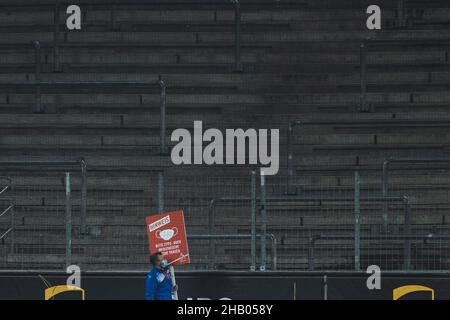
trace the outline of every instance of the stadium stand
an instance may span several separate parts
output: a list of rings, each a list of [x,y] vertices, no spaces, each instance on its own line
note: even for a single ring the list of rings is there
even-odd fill
[[[148,250],[144,217],[158,211],[158,171],[165,169],[165,209],[185,209],[188,234],[208,233],[208,207],[212,198],[250,196],[250,167],[235,166],[231,168],[202,166],[176,167],[160,149],[160,87],[112,86],[111,82],[138,82],[157,83],[161,78],[167,86],[167,144],[172,129],[191,128],[194,120],[202,120],[206,128],[281,128],[280,171],[277,177],[268,177],[267,197],[287,200],[268,204],[268,232],[277,239],[277,268],[281,270],[308,270],[311,266],[311,247],[314,239],[314,269],[353,270],[353,200],[335,200],[354,196],[354,170],[361,174],[362,226],[361,267],[375,262],[390,270],[403,269],[405,238],[389,239],[404,234],[404,202],[389,200],[389,230],[383,232],[380,220],[383,202],[365,202],[363,197],[382,196],[382,163],[389,158],[448,158],[450,82],[448,29],[450,12],[449,1],[398,1],[378,1],[383,9],[383,30],[367,31],[365,10],[371,1],[333,0],[240,0],[240,52],[236,53],[235,4],[230,1],[99,1],[80,2],[83,14],[81,31],[67,31],[62,1],[58,18],[54,17],[55,1],[15,1],[0,3],[0,174],[10,178],[15,207],[14,247],[11,251],[11,234],[2,237],[0,269],[59,269],[65,265],[64,172],[68,170],[48,164],[39,166],[5,165],[1,162],[28,161],[73,161],[84,158],[88,166],[87,215],[88,232],[80,234],[81,179],[73,166],[73,227],[72,260],[86,270],[143,270],[148,268]],[[424,240],[423,235],[445,236],[449,230],[449,163],[423,162],[392,166],[391,195],[408,198],[412,217],[411,267],[417,270],[441,270],[449,268],[449,240]],[[215,269],[248,269],[250,264],[250,241],[239,239],[215,240]],[[218,205],[215,231],[222,234],[248,234],[250,230],[250,209],[247,204]],[[293,136],[294,195],[286,189],[287,126],[291,120],[301,121]],[[191,270],[208,268],[209,241],[191,239]],[[366,73],[361,72],[360,47],[368,38],[385,40],[388,45],[368,47]],[[366,108],[361,108],[361,74],[366,77]],[[34,81],[63,82],[57,86],[25,85]],[[99,86],[73,86],[70,82],[105,82]],[[9,230],[9,220],[0,216],[1,229]],[[433,42],[427,46],[408,42],[413,39]],[[35,41],[39,41],[38,65]],[[290,197],[302,197],[296,203]]]

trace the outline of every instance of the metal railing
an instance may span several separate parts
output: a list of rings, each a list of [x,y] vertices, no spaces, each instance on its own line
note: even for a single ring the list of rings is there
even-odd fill
[[[450,236],[438,236],[431,234],[419,236],[415,235],[399,235],[377,236],[364,236],[360,238],[363,240],[384,240],[388,241],[401,240],[405,241],[405,242],[413,240],[422,240],[425,242],[431,240],[443,240],[450,241]],[[322,235],[312,236],[309,240],[308,253],[308,266],[309,271],[315,271],[315,246],[316,242],[321,241],[352,240],[354,239],[354,236],[344,236]],[[403,270],[410,270],[411,266],[411,258],[404,254],[404,264]]]
[[[204,239],[208,240],[215,239],[251,239],[251,244],[249,245],[253,246],[253,240],[254,234],[221,234],[217,235],[209,234],[205,234],[203,235],[188,235],[187,238],[190,239]],[[272,271],[277,271],[277,240],[274,234],[266,234],[265,238],[271,240]],[[209,254],[208,260],[211,261],[208,265],[208,269],[214,269],[215,263],[215,255],[210,253]],[[251,260],[250,271],[256,271],[252,262],[256,259],[252,254]],[[256,238],[260,238],[261,242],[265,235],[261,234],[255,234]],[[266,270],[266,265],[261,264],[260,268],[261,272]],[[261,252],[261,263],[265,262],[262,251]]]
[[[61,23],[60,19],[61,7],[65,4],[69,5],[73,2],[61,0],[55,0],[53,1],[44,1],[39,5],[47,5],[53,7],[53,37],[51,46],[53,59],[53,72],[61,72],[60,51],[60,36],[61,32],[60,27]],[[221,0],[216,2],[208,3],[210,5],[214,5],[231,3],[234,8],[234,64],[233,68],[235,72],[243,72],[243,66],[241,60],[241,5],[239,0]],[[109,1],[98,1],[94,2],[90,1],[78,1],[77,5],[84,5],[85,4],[90,6],[99,5],[101,6],[110,5],[110,20],[109,24],[112,31],[117,30],[116,13],[119,5],[152,5],[163,4],[165,3],[151,0],[115,1],[107,0]]]
[[[73,166],[77,166],[80,168],[81,182],[80,210],[80,234],[89,234],[89,229],[86,222],[87,218],[87,163],[85,159],[81,158],[80,160],[72,161],[0,161],[0,168],[5,167],[11,168],[14,167],[22,168],[27,167],[61,167],[65,168]]]
[[[0,212],[0,218],[6,217],[8,213],[10,215],[9,226],[6,230],[0,233],[0,241],[4,242],[6,237],[9,235],[11,240],[10,241],[10,252],[13,253],[14,251],[15,240],[14,236],[15,222],[15,215],[14,208],[15,210],[14,200],[10,198],[5,198],[2,196],[7,195],[8,191],[11,191],[12,186],[11,182],[11,178],[7,177],[0,177],[0,181],[5,181],[6,183],[0,191],[0,202],[5,201],[7,207]]]
[[[35,91],[35,102],[33,110],[34,113],[41,113],[46,111],[42,106],[41,99],[41,87],[48,87],[62,86],[73,87],[73,86],[80,87],[101,87],[110,88],[121,87],[119,88],[128,87],[133,88],[137,86],[152,86],[160,88],[160,154],[167,154],[166,137],[166,110],[167,100],[166,93],[167,87],[160,75],[158,83],[142,81],[128,81],[124,82],[118,81],[110,82],[112,81],[42,81],[40,76],[41,72],[40,63],[40,45],[39,41],[34,41],[36,61],[35,76],[36,81],[25,81],[0,83],[0,87],[5,88],[28,87],[34,87]]]
[[[450,39],[440,38],[432,39],[388,39],[376,39],[368,38],[362,42],[360,46],[360,100],[358,108],[360,112],[374,112],[374,107],[368,103],[367,98],[367,91],[368,83],[367,76],[367,59],[369,52],[370,47],[374,47],[393,46],[397,47],[408,46],[415,46],[419,45],[430,46],[450,46]]]
[[[389,169],[391,163],[408,163],[412,164],[417,163],[446,163],[444,162],[450,163],[450,158],[389,158],[384,160],[382,168],[382,191],[383,197],[390,197],[389,184],[389,180],[390,176]],[[388,221],[388,214],[389,216],[388,208],[388,204],[385,200],[383,203],[382,215],[383,223],[384,230],[387,231]]]

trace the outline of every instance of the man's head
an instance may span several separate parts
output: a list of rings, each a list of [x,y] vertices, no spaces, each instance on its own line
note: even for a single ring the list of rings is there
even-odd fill
[[[161,269],[162,267],[163,256],[161,252],[155,252],[157,253],[153,253],[150,257],[150,261],[153,266]]]

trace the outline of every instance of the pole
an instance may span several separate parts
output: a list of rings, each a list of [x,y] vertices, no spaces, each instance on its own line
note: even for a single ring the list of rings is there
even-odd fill
[[[297,194],[297,187],[294,185],[295,181],[295,171],[293,163],[293,140],[294,128],[301,125],[301,122],[298,120],[292,120],[288,122],[287,143],[287,184],[286,191],[287,195],[293,195]]]
[[[367,66],[366,55],[367,57],[366,43],[362,43],[360,46],[360,108],[359,112],[366,112],[368,111],[367,104]]]
[[[266,270],[266,241],[267,223],[266,200],[266,195],[265,176],[263,171],[261,169],[260,176],[261,182],[260,189],[261,187],[260,193],[261,191],[261,218],[262,222],[261,229],[261,264],[260,268],[261,272]]]
[[[158,209],[159,213],[163,213],[164,209],[165,211],[164,204],[164,190],[165,192],[164,183],[164,173],[163,171],[159,171],[158,178]],[[170,265],[169,269],[170,269],[171,276],[172,282],[173,287],[177,286],[176,285],[175,271],[173,265]],[[178,300],[178,295],[177,291],[173,291],[173,298],[174,300]]]
[[[67,172],[65,175],[65,230],[66,234],[65,243],[65,271],[71,263],[71,253],[72,237],[71,230],[72,232],[71,215],[71,190],[70,173]]]
[[[253,170],[251,173],[251,265],[250,270],[255,272],[256,268],[256,172]]]
[[[161,90],[160,99],[160,152],[161,154],[165,154],[167,150],[166,149],[166,86],[164,82],[160,76],[159,82]]]
[[[175,271],[173,265],[171,265],[170,267],[170,271],[172,280],[173,287],[174,286],[175,288],[176,284]],[[177,291],[174,291],[173,294],[173,298],[174,300],[178,300],[178,295]]]
[[[81,200],[80,207],[80,233],[85,235],[88,234],[88,230],[86,221],[87,213],[87,163],[83,157],[80,161],[81,171],[81,197],[80,202]]]
[[[37,82],[41,81],[41,49],[40,42],[38,41],[34,41],[33,43],[35,51],[35,81]],[[40,85],[36,85],[35,90],[35,100],[34,113],[40,113],[42,112],[41,101],[41,87]]]
[[[240,24],[241,20],[241,13],[240,4],[239,0],[234,0],[235,8],[235,71],[238,72],[242,71],[241,56],[241,28]]]
[[[355,249],[354,255],[355,271],[360,271],[360,179],[359,172],[355,172],[354,183],[354,220],[354,245]]]
[[[386,198],[388,197],[389,193],[388,194],[389,182],[389,166],[390,160],[388,159],[383,162],[383,170],[382,175],[383,173],[382,190],[382,196]],[[383,203],[382,212],[382,224],[383,232],[387,233],[388,231],[388,201],[384,199]]]
[[[158,176],[158,209],[159,213],[163,213],[165,205],[164,201],[165,195],[165,188],[164,173],[163,171],[159,171]]]
[[[411,235],[411,219],[410,210],[409,199],[405,197],[405,201],[404,204],[405,208],[404,227],[405,242],[404,247],[404,270],[407,271],[411,269],[411,240],[407,237]]]
[[[54,72],[59,72],[60,70],[59,55],[59,41],[60,25],[60,21],[59,17],[60,13],[60,5],[59,0],[56,0],[55,4],[54,13],[54,23],[53,44],[53,66]]]

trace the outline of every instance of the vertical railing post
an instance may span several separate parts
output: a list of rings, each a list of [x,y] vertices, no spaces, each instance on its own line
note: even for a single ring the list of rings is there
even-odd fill
[[[411,269],[411,242],[410,238],[411,234],[411,216],[409,199],[405,196],[403,198],[404,206],[404,210],[405,214],[404,219],[404,233],[405,237],[404,252],[404,270],[407,271]]]
[[[389,184],[389,165],[390,161],[388,159],[383,162],[382,177],[382,193],[384,200],[383,198],[382,211],[382,229],[384,233],[388,233],[388,201],[387,197],[389,196],[389,190],[388,192]]]
[[[368,41],[364,41],[360,46],[360,107],[359,107],[361,112],[366,112],[370,110],[368,110],[367,93],[367,51]]]
[[[287,180],[286,193],[289,195],[293,195],[297,193],[297,189],[294,185],[295,173],[293,162],[293,138],[294,130],[295,126],[300,126],[301,122],[297,120],[293,120],[288,122],[287,143]]]
[[[15,233],[14,235],[15,229],[15,203],[12,203],[13,206],[11,210],[11,235],[10,252],[12,254],[14,254],[15,244]]]
[[[308,270],[310,271],[314,271],[314,248],[316,237],[313,236],[309,238],[308,249]]]
[[[251,265],[250,270],[255,272],[256,268],[256,172],[252,169],[251,176]]]
[[[278,258],[277,243],[277,239],[273,234],[272,243],[272,271],[276,271],[277,269]]]
[[[355,271],[360,271],[360,177],[358,172],[355,172],[354,179],[354,251],[354,255]]]
[[[56,0],[55,2],[54,15],[54,22],[53,43],[53,68],[54,72],[58,72],[60,71],[59,50],[59,45],[60,23],[60,0]]]
[[[209,204],[208,211],[208,232],[210,235],[214,235],[215,231],[215,209],[216,199],[212,199]],[[208,269],[210,270],[214,269],[215,265],[215,240],[211,238],[209,241],[208,258]]]
[[[36,82],[40,82],[41,78],[41,49],[40,42],[38,41],[33,41],[33,43],[35,54],[35,80]],[[35,113],[39,113],[43,111],[42,109],[41,102],[41,87],[39,84],[35,84],[35,103],[33,112]]]
[[[265,176],[263,171],[261,169],[260,176],[260,187],[261,197],[260,195],[261,201],[261,261],[260,270],[265,272],[266,268],[266,246],[267,226],[267,214],[266,209],[267,211],[266,204],[267,206],[266,199],[266,181]]]
[[[72,235],[71,200],[71,186],[70,173],[67,172],[65,175],[65,231],[66,235],[65,240],[65,271],[71,264]]]
[[[236,72],[240,72],[243,70],[241,60],[241,11],[240,4],[239,0],[232,0],[235,6],[235,70]]]
[[[164,82],[160,76],[159,83],[161,89],[160,98],[160,153],[164,155],[167,151],[166,144],[166,86]]]
[[[81,173],[81,187],[80,208],[80,234],[88,234],[87,221],[87,167],[87,163],[83,157],[80,161]]]
[[[165,183],[164,179],[165,179],[163,170],[162,170],[158,172],[158,211],[159,213],[163,213],[165,204],[164,202],[165,196]]]
[[[404,1],[402,0],[397,0],[397,25],[400,29],[401,28],[405,26],[404,11]]]
[[[116,29],[116,5],[112,4],[111,6],[110,17],[110,29],[113,31],[117,30]]]

